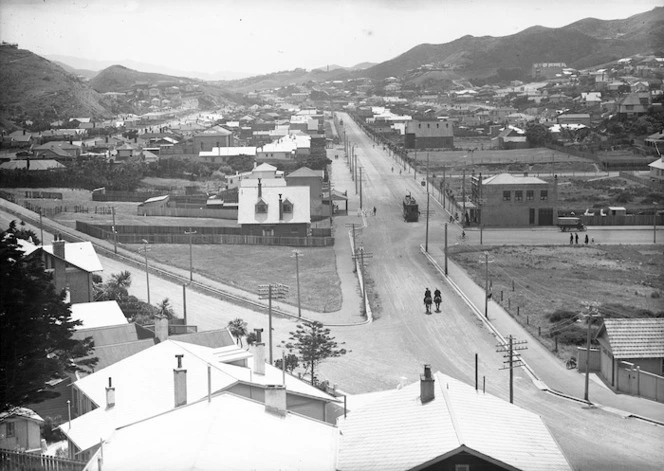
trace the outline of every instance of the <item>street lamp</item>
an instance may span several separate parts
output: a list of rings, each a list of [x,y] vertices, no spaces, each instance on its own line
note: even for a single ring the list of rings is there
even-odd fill
[[[148,304],[151,304],[150,299],[149,273],[148,262],[147,252],[148,250],[148,241],[144,239],[142,239],[143,245],[144,243],[145,266],[146,275],[147,289],[147,300]]]
[[[189,235],[190,261],[190,281],[193,281],[193,258],[192,239],[193,235],[197,233],[197,231],[193,231],[190,227],[189,231],[185,231],[185,235]]]

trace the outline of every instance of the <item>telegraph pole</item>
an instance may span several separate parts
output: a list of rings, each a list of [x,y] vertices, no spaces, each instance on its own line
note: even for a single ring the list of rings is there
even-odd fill
[[[189,231],[185,231],[185,235],[189,235],[190,261],[190,281],[193,281],[193,240],[192,242],[193,235],[197,233],[197,231],[193,231],[190,227]]]
[[[499,370],[509,369],[509,395],[510,403],[513,404],[513,372],[514,368],[524,366],[524,365],[520,357],[520,353],[514,353],[516,352],[527,349],[527,341],[515,341],[511,335],[510,335],[507,343],[503,342],[497,345],[497,352],[502,353],[507,353],[503,356],[508,359],[502,363],[508,364]]]
[[[295,249],[292,252],[292,256],[294,256],[296,260],[296,272],[297,288],[298,310],[298,318],[301,318],[301,309],[300,290],[299,267],[299,256],[303,254],[299,251],[300,250]]]
[[[589,385],[590,363],[590,357],[591,335],[591,330],[593,315],[592,311],[588,315],[587,338],[586,350],[585,375],[585,381],[584,400],[589,403]]]
[[[488,318],[488,304],[489,294],[488,289],[489,291],[488,284],[488,263],[489,265],[488,256],[488,252],[485,252],[485,318],[489,319]]]
[[[466,206],[465,189],[465,168],[463,169],[462,178],[462,201],[463,213],[461,219],[461,220],[462,228],[465,221]]]
[[[448,273],[448,223],[445,223],[445,232],[444,230],[445,238],[445,248],[444,252],[445,256],[445,274],[447,277]]]
[[[428,242],[429,236],[428,238],[429,226],[429,209],[430,205],[429,184],[429,154],[427,151],[427,157],[426,180],[427,203],[426,210],[426,227],[425,248],[425,252],[429,253],[428,252]]]
[[[148,304],[151,304],[150,299],[150,295],[149,276],[148,259],[147,255],[148,247],[148,241],[144,239],[143,240],[142,240],[144,244],[145,264],[146,277],[147,287],[147,300]]]
[[[41,246],[45,245],[44,244],[43,228],[42,211],[41,206],[39,210],[40,224],[40,236]]]
[[[360,209],[363,209],[363,203],[362,184],[362,167],[360,167],[359,170],[359,187],[360,205]]]
[[[273,364],[273,350],[272,327],[272,299],[283,299],[289,290],[288,286],[278,283],[266,284],[259,285],[258,289],[259,295],[259,299],[268,299],[268,337],[270,346],[269,351],[269,360],[270,364]]]

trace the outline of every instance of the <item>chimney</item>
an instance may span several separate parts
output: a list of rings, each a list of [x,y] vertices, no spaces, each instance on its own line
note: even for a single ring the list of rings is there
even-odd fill
[[[265,408],[266,412],[269,412],[279,416],[285,417],[287,413],[287,399],[286,390],[283,385],[267,385],[267,388],[265,392]]]
[[[23,129],[23,135],[26,135],[26,131],[27,130]]]
[[[169,325],[168,316],[158,315],[155,318],[155,336],[159,343],[168,339],[169,331]]]
[[[435,394],[434,387],[435,379],[432,377],[430,365],[426,364],[424,366],[424,373],[425,374],[421,375],[420,388],[421,391],[420,398],[422,405],[431,401],[435,398]]]
[[[253,349],[253,372],[261,375],[265,375],[265,366],[266,360],[265,347],[265,343],[259,342],[254,344]]]
[[[115,389],[112,385],[112,380],[110,376],[108,379],[108,386],[104,389],[106,389],[106,404],[107,408],[111,408],[114,407],[115,403]]]
[[[261,178],[258,178],[258,187],[257,185],[258,191],[258,197],[261,198],[262,196],[262,187]]]
[[[177,359],[177,368],[173,368],[174,378],[174,407],[178,407],[187,404],[187,399],[186,376],[187,370],[182,367],[182,360],[183,354],[174,355]]]
[[[65,241],[61,239],[59,235],[56,235],[56,239],[53,242],[53,252],[55,256],[60,258],[63,259],[65,258]]]
[[[279,221],[282,221],[283,219],[283,213],[282,198],[282,194],[279,194]]]

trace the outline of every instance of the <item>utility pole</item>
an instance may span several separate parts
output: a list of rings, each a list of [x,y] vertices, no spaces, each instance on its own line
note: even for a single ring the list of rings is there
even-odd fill
[[[489,319],[488,318],[488,300],[490,296],[489,294],[488,281],[489,276],[488,275],[489,271],[488,270],[489,263],[488,258],[488,252],[485,252],[485,318]]]
[[[189,235],[190,261],[190,281],[193,281],[193,240],[192,242],[193,235],[197,233],[197,231],[193,231],[190,227],[189,231],[185,231],[185,235]]]
[[[363,307],[363,312],[366,313],[367,309],[366,283],[364,275],[364,265],[365,259],[373,257],[373,253],[365,252],[364,247],[360,246],[361,247],[356,248],[354,258],[359,266],[360,273],[362,281],[361,288],[361,292]]]
[[[509,395],[510,403],[513,404],[513,372],[514,368],[524,366],[519,353],[514,353],[527,349],[527,341],[515,341],[513,337],[510,335],[507,343],[503,342],[497,345],[497,353],[505,353],[504,357],[508,359],[502,363],[508,364],[499,370],[509,369]]]
[[[585,375],[585,379],[584,400],[589,403],[589,391],[590,357],[591,333],[591,329],[593,316],[593,312],[591,311],[588,316],[587,326],[587,339],[586,350]]]
[[[150,297],[149,275],[148,260],[147,254],[148,250],[148,241],[144,239],[142,241],[144,245],[145,263],[146,278],[147,286],[147,300],[148,304],[151,304]]]
[[[445,256],[445,274],[447,277],[448,273],[448,223],[445,223],[445,228],[444,232],[445,236],[445,248],[444,252]]]
[[[43,228],[42,211],[41,206],[39,210],[40,224],[40,236],[41,246],[45,245],[44,244]]]
[[[187,319],[186,300],[186,284],[183,284],[182,286],[183,302],[183,314],[184,324],[187,325]]]
[[[272,322],[272,299],[283,299],[289,291],[289,287],[279,283],[266,284],[259,285],[258,289],[259,295],[259,299],[268,299],[268,324],[269,354],[269,360],[270,364],[273,364],[273,353]]]
[[[112,213],[113,223],[112,227],[114,242],[114,253],[117,254],[117,235],[116,224],[115,213],[115,209],[116,208],[112,207]],[[40,223],[41,221],[41,211],[40,213]]]
[[[360,209],[363,209],[363,203],[362,184],[362,167],[360,167],[359,170],[359,187],[360,205]]]
[[[466,208],[465,187],[465,168],[463,169],[462,178],[462,206],[463,210],[461,218],[461,223],[463,227],[463,225],[465,221]]]
[[[426,183],[427,200],[426,213],[426,226],[425,247],[425,252],[429,253],[428,252],[428,245],[429,219],[430,198],[429,189],[429,154],[427,151],[427,158],[426,179],[425,177]]]
[[[297,288],[298,310],[298,318],[301,318],[301,305],[300,290],[299,267],[299,256],[303,254],[299,251],[299,250],[296,249],[292,250],[292,256],[294,256],[296,260],[296,272]]]
[[[653,244],[656,244],[656,240],[657,220],[657,206],[655,206],[654,216],[653,223]]]

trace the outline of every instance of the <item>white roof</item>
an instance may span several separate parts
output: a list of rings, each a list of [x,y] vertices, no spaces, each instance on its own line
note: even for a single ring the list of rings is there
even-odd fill
[[[375,395],[363,406],[351,411],[346,419],[339,417],[340,439],[337,470],[371,469],[392,470],[410,469],[449,454],[465,451],[523,471],[570,470],[570,466],[540,417],[494,396],[476,391],[473,387],[440,373],[435,373],[434,400],[424,404],[420,401],[420,386],[419,381],[385,395]]]
[[[283,177],[283,171],[281,171],[276,173],[273,178],[267,178],[261,177],[261,182],[262,188],[273,187],[283,187],[287,186],[287,182]],[[258,176],[250,175],[241,180],[240,186],[245,187],[252,187],[257,188],[258,184]]]
[[[119,325],[124,324],[129,324],[118,304],[114,299],[110,301],[104,301],[81,303],[71,304],[71,314],[72,320],[79,320],[84,323],[74,328],[80,330]]]
[[[99,259],[91,242],[87,241],[86,242],[68,243],[67,241],[64,245],[64,258],[66,262],[88,272],[103,271],[103,267]],[[53,245],[43,245],[43,250],[49,254],[54,255],[53,250]]]
[[[149,198],[145,200],[143,204],[157,202],[169,199],[169,195],[161,195],[163,196],[158,196]]]
[[[335,470],[335,460],[338,431],[334,426],[289,412],[283,417],[266,411],[264,405],[253,400],[228,393],[222,393],[214,396],[209,403],[206,399],[115,431],[103,446],[103,470],[110,471],[131,469],[152,470],[188,470],[215,471],[221,469],[244,470]],[[93,456],[85,470],[97,470],[97,457]]]
[[[548,184],[544,181],[537,177],[532,176],[514,175],[505,173],[489,177],[483,180],[482,185],[495,184],[499,185],[510,184],[512,185],[517,184]]]
[[[658,169],[664,169],[664,158],[659,158],[661,159],[658,159],[649,164],[649,168],[650,167]]]
[[[223,157],[238,156],[256,156],[256,147],[213,147],[211,151],[203,151],[199,152],[199,157],[210,157],[219,156]]]
[[[303,186],[269,187],[262,187],[262,199],[267,205],[267,213],[256,213],[256,205],[259,200],[257,187],[246,187],[242,186],[239,191],[238,224],[265,224],[310,223],[311,219],[310,214],[309,187]],[[293,212],[289,213],[283,214],[283,219],[279,221],[279,194],[282,194],[282,201],[289,200],[293,205]]]

